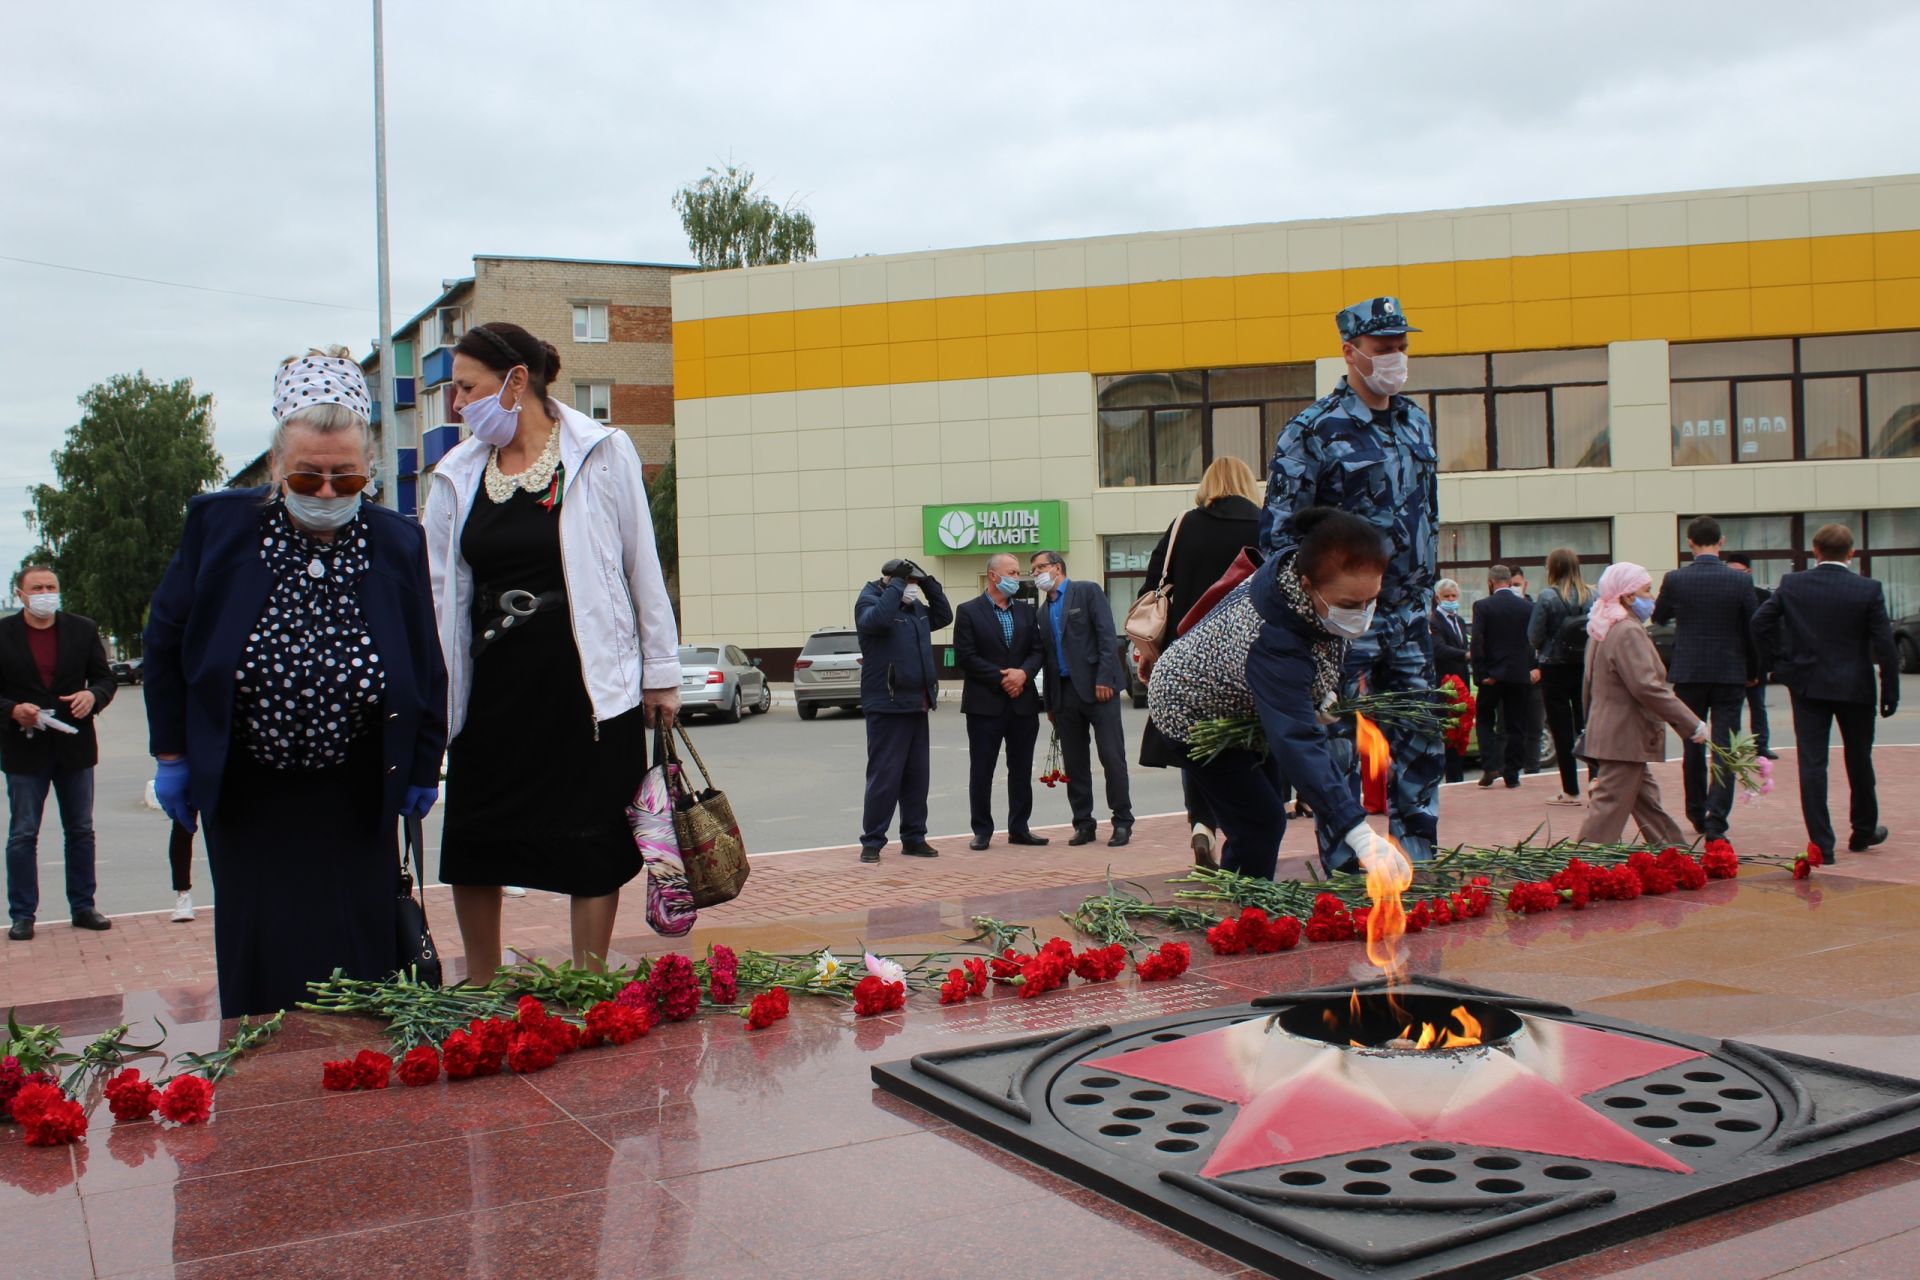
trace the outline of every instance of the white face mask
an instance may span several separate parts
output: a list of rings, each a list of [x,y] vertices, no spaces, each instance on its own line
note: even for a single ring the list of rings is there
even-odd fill
[[[498,392],[490,396],[474,398],[460,409],[462,419],[468,426],[473,436],[491,447],[499,448],[511,443],[517,433],[520,411],[519,403],[512,409],[505,408],[501,399],[506,389],[506,378],[510,378],[513,371],[509,370]]]
[[[1367,633],[1374,615],[1377,601],[1370,601],[1362,608],[1345,608],[1332,605],[1314,592],[1315,597],[1327,608],[1327,614],[1322,620],[1327,630],[1336,635],[1351,639],[1361,638]]]
[[[25,597],[25,606],[28,612],[39,618],[50,618],[60,610],[61,598],[59,592],[43,592]]]
[[[1388,352],[1370,357],[1371,371],[1362,375],[1362,379],[1369,389],[1380,395],[1389,397],[1398,393],[1408,381],[1409,364],[1407,355],[1403,352]]]
[[[1042,570],[1034,575],[1034,583],[1037,591],[1043,594],[1051,592],[1056,584],[1056,580],[1051,570]]]

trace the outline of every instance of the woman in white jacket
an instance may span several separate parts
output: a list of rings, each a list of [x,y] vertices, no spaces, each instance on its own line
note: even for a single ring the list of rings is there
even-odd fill
[[[679,710],[677,633],[658,560],[640,460],[630,438],[550,399],[547,389],[561,367],[556,350],[519,326],[495,321],[469,330],[456,345],[452,369],[457,408],[473,434],[445,455],[432,474],[424,518],[440,639],[449,675],[449,756],[441,878],[451,885],[471,981],[488,982],[501,963],[501,886],[514,884],[570,895],[573,961],[599,968],[610,946],[620,890],[642,867],[624,815],[646,768],[648,725]]]

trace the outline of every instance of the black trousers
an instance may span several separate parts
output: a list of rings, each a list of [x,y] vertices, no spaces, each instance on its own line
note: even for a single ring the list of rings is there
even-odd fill
[[[1509,781],[1517,781],[1526,768],[1531,751],[1529,740],[1531,735],[1533,691],[1530,682],[1497,680],[1479,687],[1479,745],[1483,770],[1489,774],[1499,774]]]
[[[1550,663],[1542,666],[1542,690],[1547,728],[1552,738],[1564,795],[1575,796],[1579,795],[1578,762],[1572,754],[1573,742],[1583,728],[1582,697],[1583,669],[1579,663]]]
[[[1829,854],[1837,847],[1828,807],[1828,769],[1831,726],[1837,721],[1841,734],[1844,760],[1851,796],[1849,816],[1852,836],[1870,836],[1879,825],[1876,784],[1872,758],[1875,708],[1870,704],[1834,702],[1800,697],[1796,692],[1791,699],[1796,743],[1803,817],[1810,841]]]
[[[191,891],[191,866],[194,832],[174,821],[171,825],[168,853],[172,886],[176,893]]]
[[[1125,689],[1120,689],[1105,703],[1083,700],[1068,679],[1059,676],[1053,714],[1061,748],[1063,766],[1068,775],[1068,796],[1076,829],[1090,829],[1097,825],[1093,813],[1090,739],[1099,756],[1112,823],[1133,824],[1127,754],[1123,735],[1120,701]]]
[[[897,805],[899,816],[899,837],[903,844],[923,842],[926,838],[930,773],[929,714],[922,712],[865,715],[868,755],[861,846],[877,850],[887,844],[887,831]]]
[[[970,755],[969,788],[972,830],[976,837],[989,838],[995,829],[992,813],[993,776],[1004,744],[1008,787],[1008,833],[1014,835],[1027,834],[1033,805],[1033,761],[1039,721],[1038,714],[1018,714],[1010,707],[996,714],[967,714],[966,718]]]
[[[1750,731],[1759,750],[1765,751],[1770,746],[1770,726],[1766,700],[1769,681],[1763,676],[1759,683],[1746,690],[1746,704]]]
[[[1189,830],[1196,825],[1213,830],[1220,826],[1213,806],[1193,776],[1194,767],[1182,768],[1183,803],[1186,810]]]
[[[1688,742],[1684,745],[1683,776],[1686,815],[1696,831],[1711,839],[1725,835],[1734,795],[1734,779],[1729,775],[1714,779],[1708,765],[1707,746]],[[1711,742],[1725,748],[1739,728],[1741,712],[1745,702],[1745,684],[1688,682],[1674,685],[1675,693],[1688,708],[1708,723]]]
[[[1277,760],[1270,754],[1263,758],[1246,751],[1229,750],[1205,765],[1193,766],[1186,771],[1188,779],[1210,805],[1226,842],[1220,865],[1243,875],[1271,880],[1275,873],[1279,848],[1287,824],[1285,795]]]

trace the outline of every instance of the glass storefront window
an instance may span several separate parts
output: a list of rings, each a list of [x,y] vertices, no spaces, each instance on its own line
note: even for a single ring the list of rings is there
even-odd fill
[[[1806,436],[1805,455],[1808,459],[1859,458],[1862,451],[1860,385],[1856,378],[1809,378],[1803,385]]]
[[[1553,391],[1554,456],[1565,466],[1580,468],[1606,467],[1610,465],[1609,408],[1608,388],[1604,386],[1559,386]]]
[[[1737,445],[1739,458],[1750,461],[1788,461],[1793,459],[1792,386],[1790,381],[1735,383],[1736,402],[1733,415],[1737,423]]]
[[[1920,367],[1920,331],[1855,335],[1827,338],[1808,338],[1801,341],[1801,367],[1804,372],[1860,371]]]
[[[1792,373],[1794,369],[1792,339],[1755,341],[1687,343],[1673,345],[1670,349],[1670,378],[1722,377]]]
[[[1182,370],[1096,377],[1100,442],[1100,483],[1107,487],[1195,484],[1215,457],[1237,456],[1264,477],[1275,441],[1286,423],[1312,402],[1314,372],[1311,363],[1210,370]]]
[[[1114,614],[1116,634],[1122,634],[1121,628],[1128,610],[1146,586],[1145,574],[1151,554],[1159,540],[1160,534],[1110,535],[1103,540],[1104,562],[1103,588]]]
[[[1148,423],[1148,410],[1102,410],[1099,414],[1099,429],[1102,484],[1110,486],[1139,486],[1151,483]]]
[[[1527,573],[1530,594],[1536,595],[1545,585],[1545,561],[1549,552],[1563,546],[1573,548],[1581,557],[1583,575],[1591,585],[1612,559],[1612,526],[1609,520],[1443,524],[1439,531],[1439,567],[1441,575],[1458,581],[1464,601],[1471,602],[1487,594],[1486,572],[1495,562]]]
[[[1486,397],[1479,393],[1434,396],[1431,417],[1435,427],[1439,467],[1442,472],[1485,470],[1488,466],[1488,445],[1486,423]]]
[[[1871,429],[1869,456],[1876,458],[1896,458],[1920,455],[1920,372],[1874,374],[1867,377],[1867,419]]]
[[[1535,469],[1549,467],[1547,394],[1543,392],[1499,393],[1495,398],[1497,456],[1501,469]]]
[[[1731,461],[1731,443],[1728,431],[1729,393],[1728,384],[1721,382],[1673,384],[1671,410],[1673,422],[1673,458],[1676,466],[1724,463]]]
[[[1469,356],[1417,357],[1410,362],[1409,391],[1433,419],[1440,468],[1443,472],[1608,466],[1608,353],[1603,347]]]

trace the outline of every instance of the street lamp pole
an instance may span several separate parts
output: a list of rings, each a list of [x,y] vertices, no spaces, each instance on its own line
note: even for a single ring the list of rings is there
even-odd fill
[[[394,354],[391,320],[387,184],[382,0],[372,0],[375,154],[378,318],[379,330],[379,386],[381,457],[381,495],[385,506],[398,509],[399,489]]]

